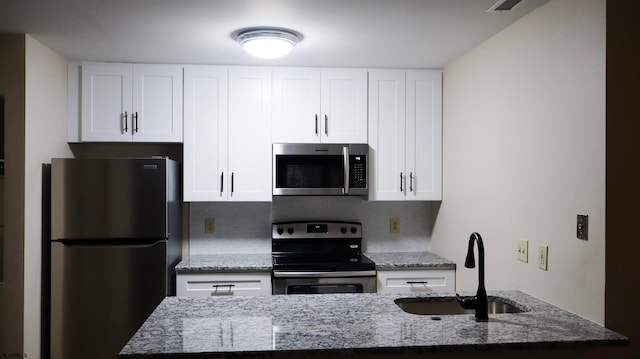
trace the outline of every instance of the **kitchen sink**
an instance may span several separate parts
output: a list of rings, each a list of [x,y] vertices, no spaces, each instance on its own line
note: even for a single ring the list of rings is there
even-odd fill
[[[398,298],[394,300],[395,304],[399,306],[404,311],[408,313],[422,315],[449,315],[472,314],[476,312],[472,309],[464,309],[458,302],[455,297],[408,297],[406,298]],[[497,297],[488,297],[488,314],[519,313],[529,311],[524,308],[508,303],[503,298]]]

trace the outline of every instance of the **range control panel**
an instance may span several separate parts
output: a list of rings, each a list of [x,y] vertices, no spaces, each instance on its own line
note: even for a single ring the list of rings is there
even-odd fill
[[[326,222],[292,222],[274,223],[272,226],[272,239],[283,239],[324,238],[328,238],[332,239],[341,238],[362,238],[362,227],[361,223],[355,222],[330,221]]]

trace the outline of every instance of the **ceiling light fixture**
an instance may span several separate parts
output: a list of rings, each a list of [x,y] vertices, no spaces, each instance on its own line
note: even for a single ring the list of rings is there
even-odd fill
[[[299,38],[294,32],[289,30],[276,28],[255,28],[240,32],[237,36],[237,40],[247,52],[254,56],[266,59],[272,59],[281,57],[290,52],[294,45],[298,44]]]

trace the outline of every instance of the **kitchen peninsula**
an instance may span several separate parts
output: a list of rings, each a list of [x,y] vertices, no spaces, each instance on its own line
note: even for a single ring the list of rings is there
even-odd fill
[[[521,292],[515,291],[490,292],[489,296],[499,296],[527,312],[514,314],[491,314],[488,322],[476,322],[472,315],[417,315],[404,312],[393,301],[400,296],[442,296],[442,294],[341,294],[238,297],[167,297],[156,309],[120,353],[120,358],[284,358],[325,357],[343,356],[368,358],[415,357],[443,358],[474,357],[505,357],[532,358],[540,355],[577,358],[584,357],[606,357],[628,343],[627,338],[587,320]]]

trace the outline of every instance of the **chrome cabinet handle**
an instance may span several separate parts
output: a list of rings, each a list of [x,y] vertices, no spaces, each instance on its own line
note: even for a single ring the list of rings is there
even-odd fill
[[[400,190],[401,192],[405,191],[403,189],[403,174],[404,173],[400,172]]]
[[[128,132],[128,113],[129,112],[125,111],[124,118],[124,131],[125,133]]]
[[[134,121],[134,132],[138,133],[138,112],[134,112],[136,113],[132,114],[132,118]]]
[[[328,136],[328,117],[325,113],[325,135]]]
[[[231,193],[235,192],[234,191],[234,172],[232,172],[231,179]]]
[[[212,287],[218,289],[216,288],[226,287],[231,288],[235,286],[235,284],[213,284]]]
[[[212,287],[213,291],[211,293],[212,296],[225,295],[233,295],[233,294],[232,290],[235,285],[236,284],[213,284]]]
[[[220,189],[220,191],[221,195],[223,193],[224,185],[224,172],[221,172]]]
[[[413,192],[413,175],[411,171],[410,174],[410,186],[409,188],[410,192]]]
[[[319,132],[318,127],[318,116],[316,113],[315,118],[315,133],[317,136]]]

